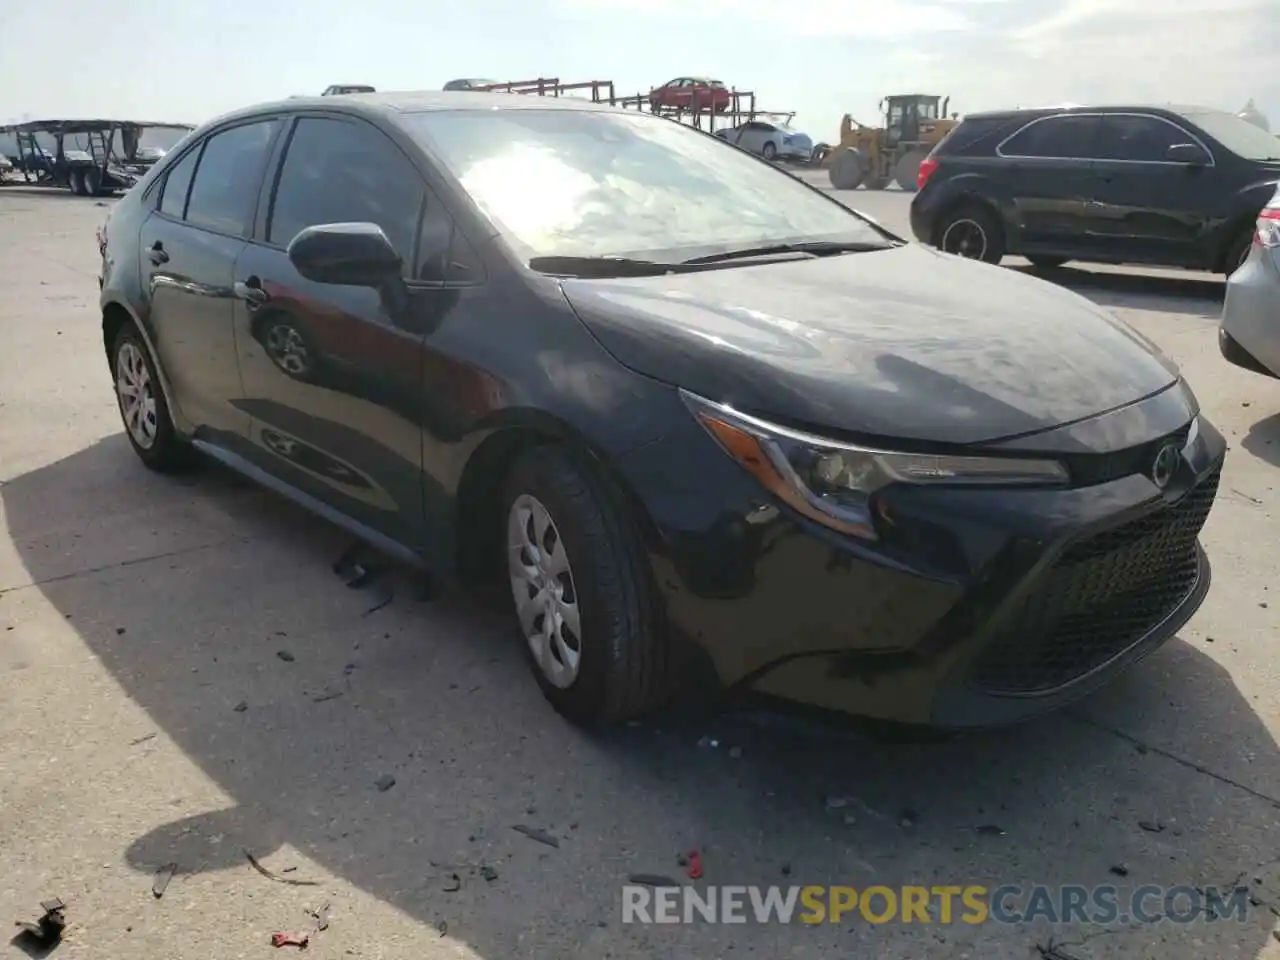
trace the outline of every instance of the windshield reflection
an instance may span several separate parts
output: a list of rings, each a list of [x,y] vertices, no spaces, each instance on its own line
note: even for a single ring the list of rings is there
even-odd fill
[[[484,111],[436,111],[406,116],[405,123],[452,172],[503,233],[531,256],[639,257],[661,259],[757,244],[825,239],[883,243],[884,235],[842,206],[772,167],[710,136],[663,118],[600,111],[516,109]]]

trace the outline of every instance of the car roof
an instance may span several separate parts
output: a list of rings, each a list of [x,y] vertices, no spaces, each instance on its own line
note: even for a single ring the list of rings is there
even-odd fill
[[[223,115],[210,122],[216,124],[282,111],[294,112],[311,109],[331,111],[336,107],[352,113],[389,118],[399,115],[439,111],[557,110],[636,114],[637,111],[572,96],[551,97],[517,93],[458,90],[454,91],[433,91],[381,92],[324,96],[303,96],[256,104]]]
[[[1203,113],[1219,113],[1226,112],[1211,107],[1169,103],[1110,103],[1089,105],[1075,104],[1050,105],[1002,110],[985,111],[966,114],[963,119],[995,119],[1067,114],[1087,114],[1099,112],[1118,113],[1133,112],[1146,113],[1150,112],[1159,113],[1163,112],[1184,115]]]

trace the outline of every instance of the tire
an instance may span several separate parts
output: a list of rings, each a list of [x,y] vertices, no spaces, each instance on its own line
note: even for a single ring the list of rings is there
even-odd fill
[[[600,482],[559,447],[539,447],[520,457],[507,478],[503,500],[506,564],[522,647],[543,694],[556,711],[581,727],[603,726],[640,716],[663,704],[669,692],[669,656],[655,592],[639,541],[624,513]],[[522,618],[520,600],[535,595],[538,581],[560,585],[561,596],[548,609],[567,610],[565,597],[571,597],[579,625],[576,665],[571,668],[573,631],[569,631],[561,647],[569,656],[541,657],[535,651],[535,636],[547,619],[536,599]],[[542,543],[550,555],[565,557],[567,574],[553,580],[530,568],[529,561],[537,559],[521,545],[536,540],[529,522],[541,507],[551,522]]]
[[[175,472],[191,463],[191,448],[176,432],[150,351],[135,326],[129,323],[121,327],[112,346],[111,357],[111,371],[115,382],[116,396],[127,438],[140,460],[149,468],[158,472]],[[151,431],[132,425],[127,398],[121,383],[131,380],[126,368],[133,373],[133,383],[137,385],[144,372],[150,395],[150,417],[146,413],[146,403],[141,414],[143,423],[151,421]]]
[[[956,208],[945,215],[937,227],[935,246],[942,251],[991,264],[998,264],[1004,255],[1004,240],[1002,228],[994,213],[987,207],[971,204],[967,204]],[[972,228],[976,228],[981,237],[981,242],[977,245],[964,244],[965,233],[973,237]]]
[[[917,182],[920,166],[928,154],[920,150],[914,150],[907,153],[899,159],[894,168],[894,180],[903,191],[915,193],[918,189]]]
[[[101,175],[97,169],[84,170],[82,177],[82,195],[92,197],[100,195],[102,191],[100,183]]]
[[[766,161],[773,162],[776,160],[777,152],[776,146],[771,142],[766,142],[762,149],[762,156]]]
[[[84,188],[82,176],[82,171],[75,169],[68,171],[68,188],[73,195],[80,196],[84,196]]]
[[[853,147],[847,147],[836,151],[829,168],[829,180],[834,188],[844,190],[852,190],[857,188],[862,182],[866,174],[866,164],[859,150]]]
[[[1227,250],[1223,267],[1224,276],[1230,277],[1245,261],[1249,255],[1255,230],[1252,224],[1236,238]]]
[[[1035,255],[1027,255],[1026,258],[1033,266],[1042,269],[1052,269],[1060,267],[1069,262],[1069,258],[1062,257]]]

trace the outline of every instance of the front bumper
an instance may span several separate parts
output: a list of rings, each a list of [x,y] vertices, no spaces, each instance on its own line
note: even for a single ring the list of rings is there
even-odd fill
[[[885,492],[892,523],[877,545],[854,541],[790,514],[734,475],[744,473],[716,449],[728,471],[682,444],[682,489],[661,489],[654,461],[666,440],[638,453],[650,466],[629,476],[655,523],[652,560],[674,634],[705,655],[720,685],[869,717],[949,728],[974,728],[1014,722],[1062,706],[1105,682],[1172,636],[1199,607],[1209,587],[1210,566],[1196,539],[1215,498],[1226,443],[1212,426],[1198,418],[1196,436],[1184,446],[1176,478],[1162,491],[1142,472],[1096,472],[1089,485],[1060,490],[994,490],[903,487]],[[1182,443],[1189,423],[1101,457],[1113,463],[1133,463],[1170,437]],[[1180,404],[1166,392],[1129,414],[1128,424],[1146,420],[1168,428]],[[701,505],[692,493],[718,487],[720,496]],[[1151,412],[1163,404],[1165,422]]]

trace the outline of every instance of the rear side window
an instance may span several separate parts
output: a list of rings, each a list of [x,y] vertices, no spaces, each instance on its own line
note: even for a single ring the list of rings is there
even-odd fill
[[[160,206],[160,213],[179,219],[184,218],[187,196],[201,150],[197,147],[189,152],[170,169],[166,176],[162,191]]]
[[[423,178],[405,155],[385,134],[367,123],[325,118],[304,118],[299,120],[287,149],[272,203],[268,242],[285,247],[297,233],[308,226],[342,222],[371,222],[381,227],[408,267],[412,262],[424,192]]]
[[[233,235],[243,234],[251,222],[260,182],[260,176],[278,121],[266,120],[237,126],[214,134],[206,143],[197,166],[187,205],[186,220],[193,225]]]
[[[1120,115],[1108,115],[1101,118],[1097,148],[1094,152],[1097,159],[1139,161],[1166,161],[1169,148],[1175,144],[1195,142],[1188,134],[1168,122],[1152,116]]]
[[[965,120],[951,130],[938,145],[934,153],[938,155],[979,152],[977,148],[985,147],[986,151],[990,152],[998,141],[1000,135],[1006,134],[1016,128],[1018,121],[1007,117]]]
[[[1090,157],[1099,117],[1094,116],[1059,116],[1036,121],[1025,127],[1001,145],[999,151],[1002,156],[1053,159],[1077,159]]]

